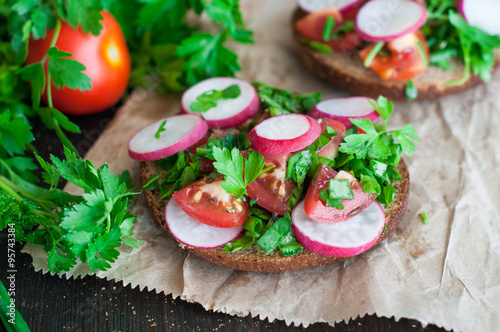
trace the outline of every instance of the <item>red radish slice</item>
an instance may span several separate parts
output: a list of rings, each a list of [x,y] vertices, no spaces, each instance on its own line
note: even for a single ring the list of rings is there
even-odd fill
[[[183,94],[181,102],[181,111],[184,113],[193,113],[190,108],[192,103],[196,101],[198,97],[204,93],[214,90],[221,91],[233,85],[238,85],[242,93],[237,98],[221,100],[217,100],[217,105],[207,111],[202,113],[203,118],[207,121],[209,128],[223,128],[236,127],[242,124],[247,120],[256,115],[260,107],[260,103],[257,92],[253,86],[247,82],[239,79],[222,77],[218,77],[205,80],[193,86]]]
[[[292,225],[297,241],[307,250],[320,255],[336,257],[349,257],[357,255],[371,248],[376,242],[382,233],[385,223],[385,215],[382,207],[378,202],[374,202],[365,210],[361,213],[345,221],[333,224],[318,223],[311,219],[304,211],[304,200],[293,209],[291,217],[292,221]]]
[[[368,118],[373,122],[380,116],[379,114],[368,101],[366,97],[351,97],[349,98],[336,98],[322,101],[309,111],[308,115],[316,119],[324,117],[338,121],[344,124],[348,130],[353,125],[349,119],[350,118],[358,119],[361,118]]]
[[[312,144],[319,136],[321,132],[321,128],[317,121],[308,116],[300,114],[283,114],[266,119],[250,131],[247,136],[251,143],[251,147],[258,152],[265,154],[276,155],[280,155],[300,150]]]
[[[165,208],[165,217],[166,223],[170,231],[175,238],[182,243],[188,246],[196,248],[214,248],[219,247],[237,238],[243,230],[242,226],[239,226],[231,228],[220,228],[207,225],[199,222],[188,215],[178,206],[174,199],[169,199]]]
[[[327,8],[334,7],[338,9],[343,15],[359,7],[365,0],[298,0],[298,4],[301,9],[306,12],[317,12]]]
[[[416,1],[404,0],[377,0],[368,2],[361,7],[356,18],[356,29],[359,35],[365,40],[374,42],[389,41],[415,31],[427,22],[427,11],[425,7]]]
[[[162,119],[144,128],[133,136],[128,145],[129,156],[134,159],[141,161],[155,161],[167,157],[190,147],[199,141],[207,133],[208,129],[207,123],[198,114],[184,114]],[[159,138],[155,137],[161,125],[167,119],[164,130],[159,133]]]
[[[500,13],[500,2],[497,0],[456,0],[457,8],[466,21],[472,26],[476,27],[491,35],[500,35],[500,22],[497,15]]]

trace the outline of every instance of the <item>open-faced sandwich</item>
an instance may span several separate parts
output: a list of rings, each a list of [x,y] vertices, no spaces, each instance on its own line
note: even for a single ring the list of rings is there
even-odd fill
[[[140,131],[130,140],[128,148],[131,157],[141,161],[141,179],[146,197],[156,219],[186,250],[215,264],[241,270],[259,272],[277,272],[310,268],[338,262],[366,251],[386,238],[395,230],[405,211],[409,193],[409,175],[401,154],[411,155],[415,148],[413,141],[420,140],[410,124],[399,130],[388,130],[387,122],[394,105],[382,96],[376,100],[359,97],[322,100],[319,93],[297,95],[260,83],[251,84],[235,78],[213,78],[202,82],[185,91],[181,102],[182,114],[157,121]]]
[[[500,62],[500,21],[496,15],[500,10],[500,2],[487,0],[476,1],[468,0],[433,0],[423,1],[401,0],[298,0],[298,7],[293,16],[293,26],[295,42],[299,55],[310,70],[333,85],[354,94],[375,97],[381,95],[393,100],[429,99],[464,90],[483,81],[488,82]]]

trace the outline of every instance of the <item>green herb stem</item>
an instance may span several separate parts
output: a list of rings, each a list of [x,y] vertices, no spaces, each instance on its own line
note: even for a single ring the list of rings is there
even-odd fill
[[[427,68],[428,65],[429,67],[429,60],[426,54],[420,41],[418,41],[417,44],[417,49]]]
[[[21,188],[13,183],[8,179],[0,174],[0,187],[1,185],[5,189],[4,185],[8,187],[15,192],[19,193],[23,196],[28,198],[39,203],[40,205],[45,206],[45,204],[52,204],[52,202],[41,198],[36,196],[33,194]],[[16,200],[20,201],[24,199],[21,196],[17,195],[19,197],[17,197],[13,195],[16,199]],[[45,208],[48,212],[48,208],[45,207]],[[11,193],[10,190],[9,193]]]
[[[56,25],[54,29],[54,33],[50,44],[49,49],[55,46],[56,43],[60,33],[61,27],[61,21],[59,18],[56,22]],[[48,56],[48,54],[45,54],[45,55],[40,62],[42,64],[47,60]],[[47,81],[48,82],[49,82],[48,78]]]
[[[323,41],[327,42],[330,41],[335,23],[335,20],[330,16],[328,16],[325,23],[323,34],[322,39],[323,37]]]
[[[369,54],[368,55],[364,62],[364,66],[366,67],[369,67],[376,56],[384,46],[385,42],[378,42],[373,48]]]
[[[0,307],[1,305],[0,316],[1,320],[4,326],[8,332],[29,332],[30,330],[25,321],[17,309],[15,309],[13,318],[7,315],[10,313],[9,305],[13,305],[14,302],[11,302],[11,299],[5,287],[1,281],[0,283]],[[15,321],[14,325],[8,320]]]
[[[75,153],[78,158],[80,158],[80,156],[77,149],[76,148],[65,134],[61,128],[58,122],[55,118],[53,118],[54,120],[53,125],[54,123],[54,129],[58,137],[62,144],[69,148],[73,153]],[[50,91],[49,86],[46,90]]]

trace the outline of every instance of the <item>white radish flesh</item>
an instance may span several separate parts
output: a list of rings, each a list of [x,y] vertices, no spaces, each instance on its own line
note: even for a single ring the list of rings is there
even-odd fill
[[[174,237],[180,242],[190,247],[207,249],[219,247],[237,238],[243,230],[242,226],[239,226],[231,228],[220,228],[207,225],[200,222],[187,215],[177,204],[174,199],[169,199],[165,208],[165,218],[167,226]]]
[[[208,129],[207,123],[199,115],[193,114],[183,114],[159,120],[143,129],[133,136],[128,145],[128,151],[131,158],[141,161],[155,161],[167,157],[190,147],[196,143],[207,133]],[[159,133],[159,138],[155,137],[161,125],[166,120],[167,120],[163,128],[165,130]]]
[[[366,97],[351,97],[349,98],[336,98],[322,101],[309,111],[308,115],[316,119],[324,117],[338,121],[344,124],[348,128],[352,127],[352,122],[348,119],[353,118],[355,119],[364,118],[370,119],[373,123],[380,115],[368,101]]]
[[[313,220],[304,212],[304,201],[301,201],[294,209],[291,216],[292,220],[292,225],[297,241],[307,250],[320,255],[336,257],[349,257],[357,255],[371,248],[376,242],[382,233],[385,223],[385,215],[381,206],[378,202],[374,202],[364,211],[347,220],[337,223],[332,224],[320,223]]]
[[[339,10],[343,14],[345,14],[352,10],[353,10],[360,6],[365,0],[298,0],[298,4],[300,8],[304,11],[309,13],[314,12],[320,11],[324,9],[333,7]]]
[[[251,130],[247,136],[251,143],[251,147],[258,152],[265,154],[276,155],[280,155],[300,150],[312,144],[319,136],[321,132],[321,128],[317,121],[308,116],[300,114],[284,114],[269,118],[265,120]]]
[[[242,124],[256,115],[260,107],[260,103],[257,92],[253,86],[247,82],[239,79],[222,77],[217,77],[205,80],[191,87],[183,94],[181,102],[181,109],[183,113],[192,113],[191,106],[193,102],[196,102],[198,97],[204,93],[214,90],[221,91],[233,85],[238,85],[241,91],[240,95],[235,98],[218,100],[216,106],[201,114],[208,124],[209,128],[223,128],[236,127]]]
[[[476,27],[491,35],[500,35],[500,21],[498,17],[500,10],[500,1],[496,0],[457,0],[457,8],[469,25]]]
[[[416,1],[404,0],[377,0],[368,2],[361,7],[356,17],[356,29],[359,35],[365,40],[375,42],[387,42],[417,30],[427,22],[427,11],[425,7]]]

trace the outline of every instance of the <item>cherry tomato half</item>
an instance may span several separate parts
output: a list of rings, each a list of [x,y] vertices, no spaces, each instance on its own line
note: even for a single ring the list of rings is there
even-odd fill
[[[85,91],[73,90],[66,87],[59,89],[52,84],[51,89],[54,107],[67,114],[76,115],[90,114],[105,110],[117,102],[126,89],[130,73],[131,62],[125,39],[121,29],[115,18],[109,12],[101,11],[103,18],[100,22],[103,27],[99,35],[86,34],[79,28],[75,30],[66,23],[62,21],[60,33],[55,45],[58,49],[72,54],[71,58],[81,63],[87,68],[82,72],[90,77],[92,88]],[[28,46],[28,55],[26,61],[26,65],[41,61],[46,54],[50,46],[54,31],[48,31],[45,38],[37,40],[30,39]],[[42,97],[43,102],[47,104],[47,96],[45,91]],[[44,64],[46,70],[48,60]]]
[[[307,215],[312,219],[318,222],[329,223],[334,223],[344,221],[366,209],[376,198],[375,194],[365,193],[362,189],[361,183],[356,180],[350,173],[343,171],[338,173],[327,165],[322,164],[315,180],[311,182],[306,195],[304,203],[304,209]],[[339,209],[326,206],[320,197],[320,192],[329,188],[329,180],[334,178],[339,179],[348,179],[355,198],[351,200],[343,200],[344,209]]]
[[[274,165],[275,167],[267,172],[261,174],[258,178],[248,185],[247,190],[249,196],[256,201],[257,204],[273,213],[280,215],[283,215],[287,213],[287,207],[295,184],[291,179],[285,180],[287,169],[287,162],[291,155],[292,154],[278,155],[269,155],[263,154],[264,160],[267,166]]]
[[[341,13],[336,8],[328,8],[323,10],[309,14],[303,18],[296,22],[295,26],[300,35],[301,35],[309,40],[328,45],[334,51],[346,51],[355,48],[361,44],[362,40],[354,29],[343,36],[337,39],[332,39],[326,42],[323,38],[323,35],[327,18],[330,17],[335,21],[334,31],[340,27],[344,21]]]
[[[221,186],[223,178],[220,175],[211,182],[204,179],[199,180],[174,193],[172,197],[182,210],[199,222],[212,226],[222,228],[229,228],[239,226],[243,224],[247,218],[249,213],[249,203],[241,199],[235,200],[233,195],[226,192]]]
[[[369,68],[376,72],[384,80],[390,79],[399,80],[410,80],[416,76],[427,68],[427,64],[418,50],[417,42],[420,42],[423,50],[427,57],[429,57],[429,51],[425,37],[421,32],[417,31],[394,40],[388,43],[387,46],[390,54],[377,54],[370,64]],[[373,44],[358,52],[363,61],[368,57],[375,44]]]

